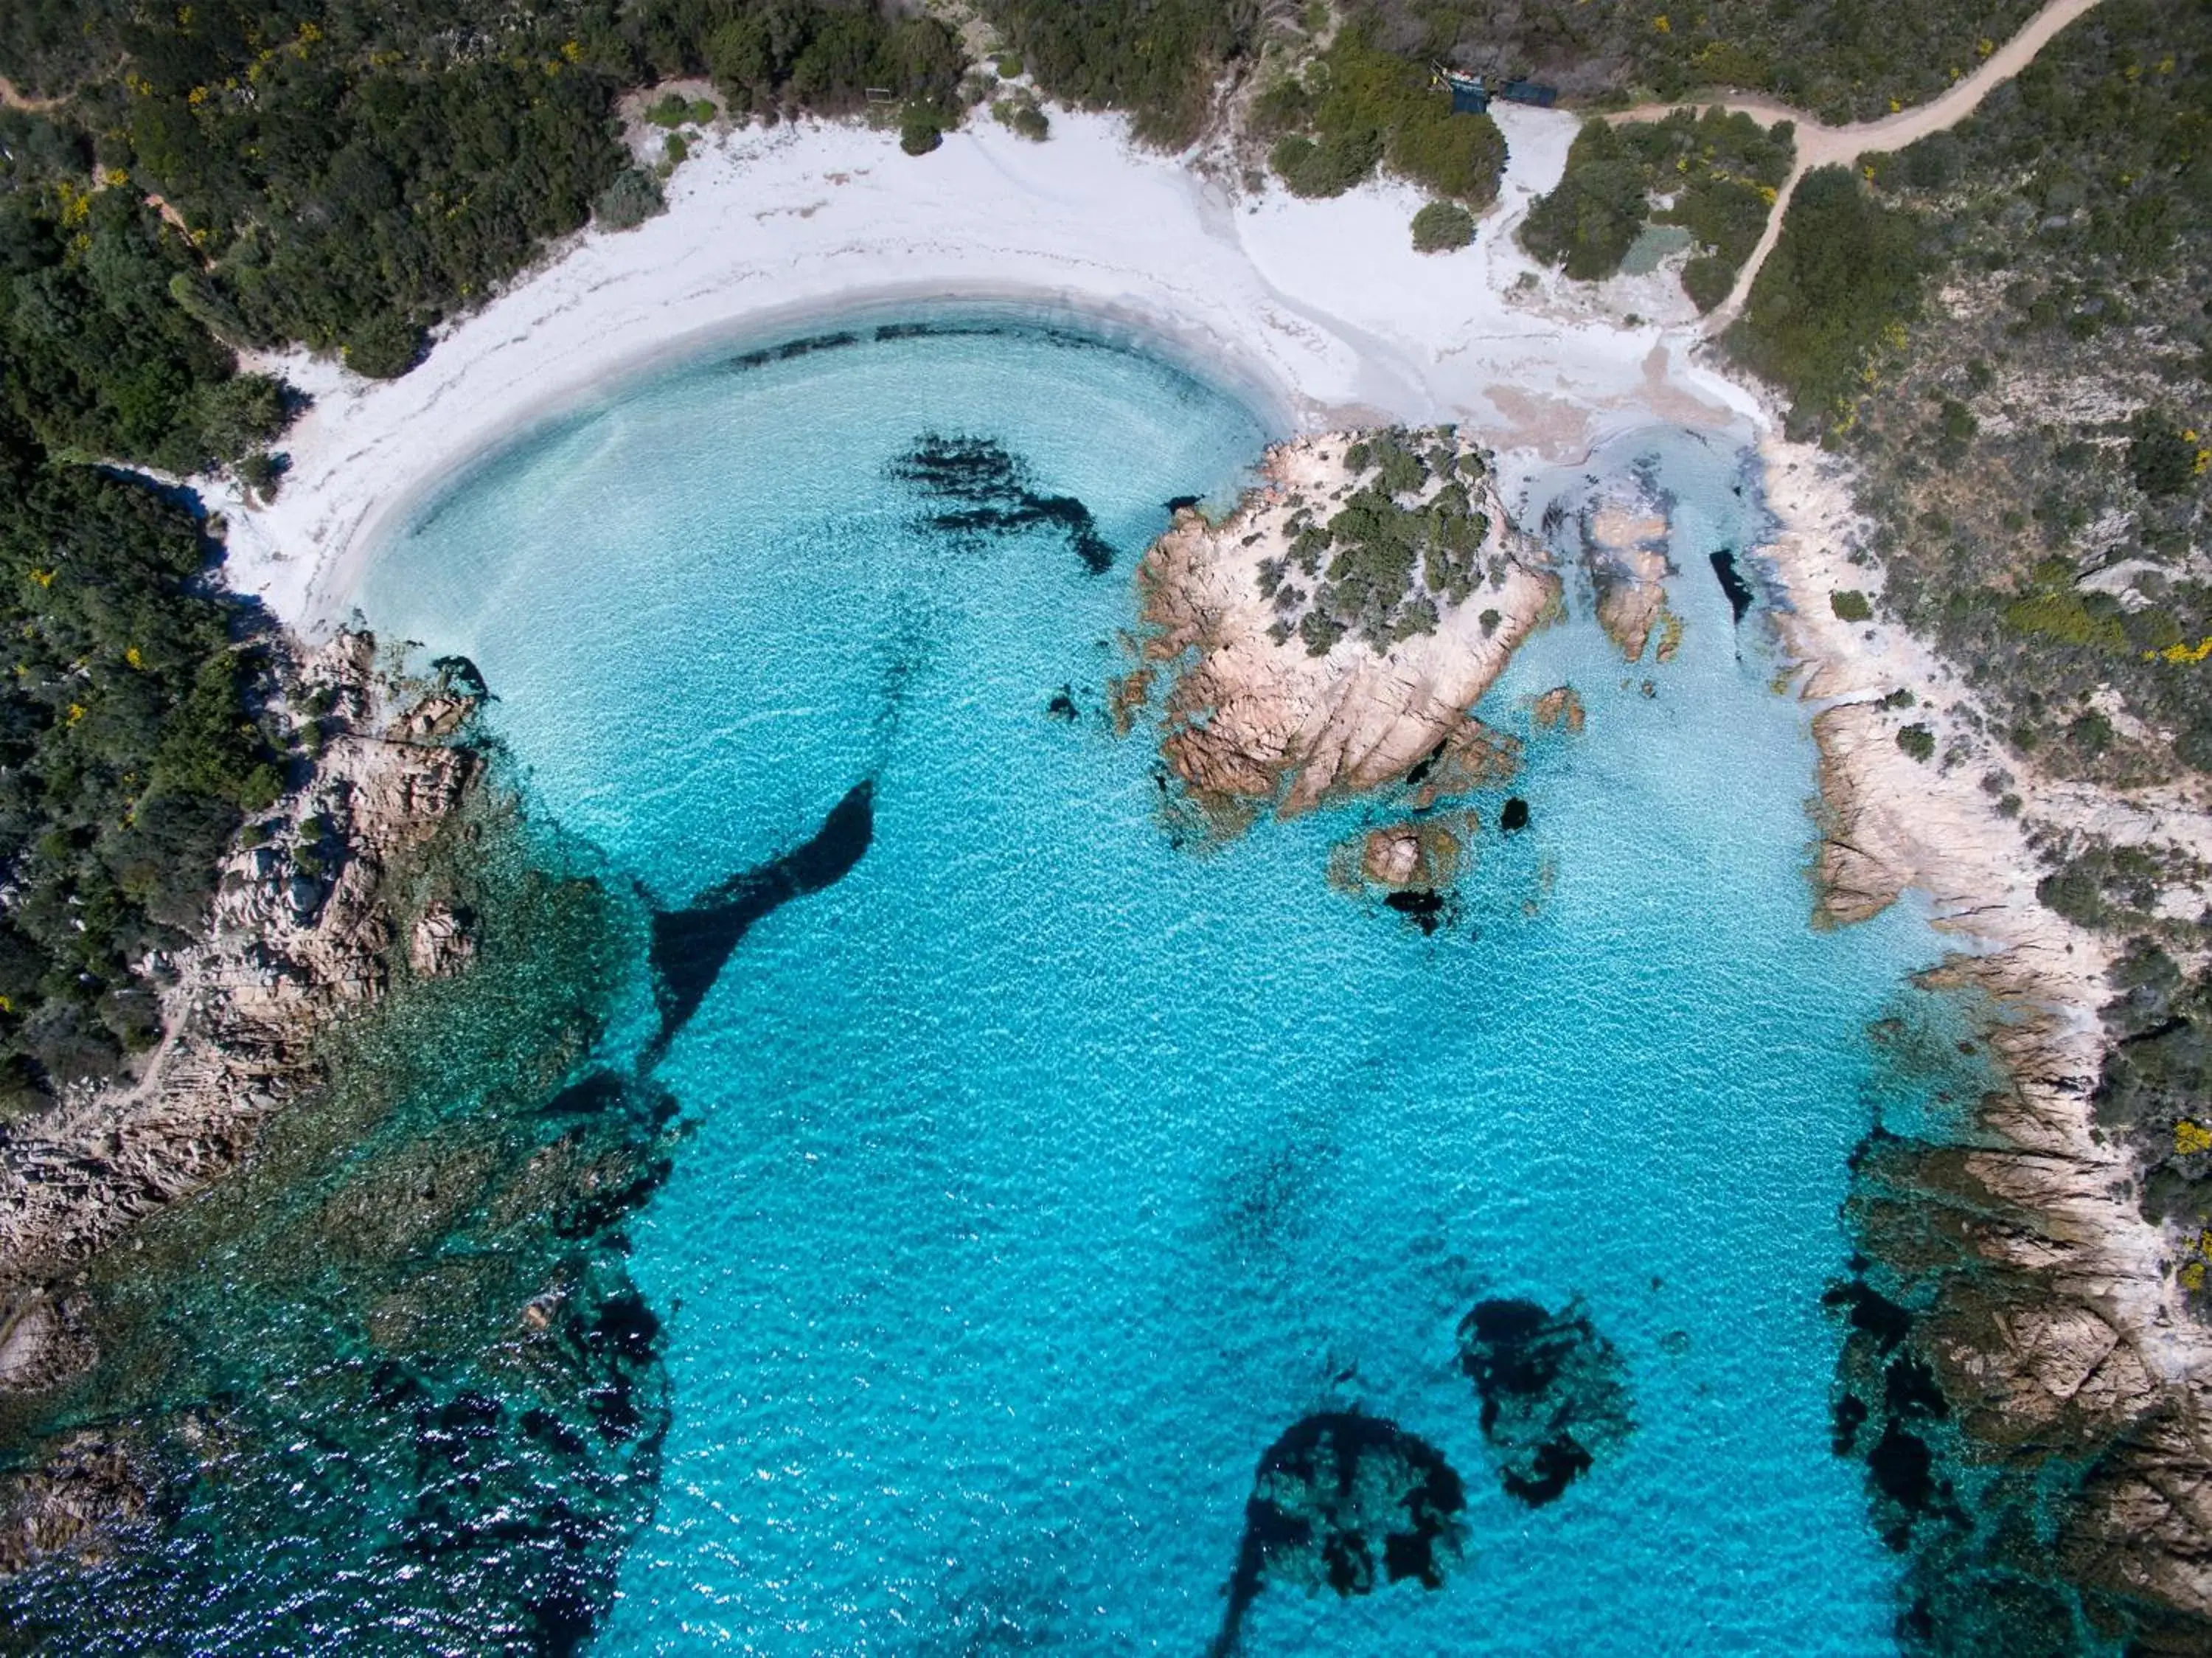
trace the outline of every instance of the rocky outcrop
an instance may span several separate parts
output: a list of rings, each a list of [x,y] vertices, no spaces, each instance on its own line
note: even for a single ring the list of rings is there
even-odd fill
[[[100,1431],[83,1431],[64,1440],[38,1470],[15,1478],[0,1495],[0,1576],[13,1574],[46,1559],[62,1557],[84,1566],[98,1565],[106,1557],[117,1532],[147,1517],[152,1487],[132,1448],[121,1438]]]
[[[1480,451],[1455,436],[1429,451],[1441,464],[1392,497],[1366,475],[1362,436],[1335,433],[1277,446],[1263,464],[1264,482],[1219,526],[1187,510],[1147,553],[1139,571],[1145,634],[1139,671],[1170,679],[1159,738],[1163,759],[1217,832],[1234,832],[1268,809],[1285,816],[1401,780],[1451,747],[1468,710],[1498,677],[1519,643],[1554,611],[1560,588],[1540,546],[1512,527]],[[1396,617],[1387,633],[1290,625],[1294,615],[1311,619],[1323,585],[1350,588],[1364,553],[1340,529],[1331,542],[1329,512],[1361,494],[1411,518],[1448,510],[1436,504],[1449,489],[1462,537],[1448,568],[1425,552],[1413,561],[1405,593],[1370,605],[1369,613]],[[1141,697],[1148,680],[1123,682]]]
[[[1641,660],[1656,627],[1662,633],[1658,660],[1670,660],[1680,643],[1680,623],[1668,608],[1664,579],[1671,571],[1667,552],[1668,521],[1662,515],[1640,515],[1631,506],[1617,503],[1598,506],[1584,518],[1583,561],[1592,582],[1598,621],[1628,662]]]
[[[370,637],[344,633],[301,666],[301,694],[330,708],[324,746],[308,784],[243,832],[222,874],[205,942],[183,954],[164,1009],[166,1034],[134,1086],[70,1101],[0,1138],[0,1388],[39,1389],[83,1368],[93,1355],[70,1312],[71,1271],[146,1216],[204,1187],[238,1164],[270,1112],[316,1076],[315,1039],[337,1019],[380,998],[390,984],[404,905],[388,877],[455,817],[478,771],[475,753],[449,742],[473,707],[465,697],[408,695],[376,674]],[[456,972],[472,950],[466,915],[434,901],[413,923],[404,954],[411,971],[431,975]]]
[[[1990,1011],[1984,1034],[2002,1064],[1963,1135],[1932,1142],[1877,1133],[1860,1151],[1847,1215],[1879,1289],[1863,1283],[1838,1299],[1854,1308],[1839,1405],[1839,1444],[1866,1454],[1885,1536],[1913,1556],[1907,1591],[1934,1651],[1995,1641],[1989,1649],[2031,1649],[2032,1625],[2079,1598],[2081,1615],[2150,1652],[2201,1651],[2212,1633],[2212,1368],[2204,1362],[2204,1332],[2167,1304],[2171,1263],[2134,1206],[2125,1153],[2088,1131],[2093,1074],[2063,1020],[2034,1000],[2038,978],[2014,957],[1961,959],[1922,980],[1925,988],[1978,998]],[[2013,1597],[1971,1589],[2024,1580],[2045,1585],[2029,1612]]]

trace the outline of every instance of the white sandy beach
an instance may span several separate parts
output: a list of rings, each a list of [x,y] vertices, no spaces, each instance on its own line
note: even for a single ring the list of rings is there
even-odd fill
[[[1300,202],[1279,191],[1237,199],[1179,159],[1133,149],[1119,118],[1056,113],[1050,140],[1031,144],[985,118],[921,159],[903,155],[891,134],[812,122],[723,133],[702,147],[668,184],[669,212],[627,234],[583,233],[480,311],[447,331],[424,363],[399,381],[370,382],[299,353],[265,361],[316,399],[286,442],[293,468],[273,506],[257,509],[220,485],[208,494],[230,521],[230,579],[295,625],[316,631],[344,617],[362,557],[404,508],[456,467],[513,433],[719,340],[770,338],[861,306],[990,298],[1024,302],[1140,331],[1274,410],[1285,434],[1382,419],[1466,422],[1511,461],[1571,460],[1610,431],[1662,419],[1752,431],[1757,405],[1743,390],[1688,358],[1698,333],[1671,274],[1617,281],[1598,295],[1573,291],[1519,251],[1510,234],[1530,198],[1556,183],[1577,121],[1568,114],[1504,109],[1512,158],[1503,193],[1472,248],[1435,257],[1413,253],[1407,228],[1419,193],[1379,182],[1331,201]],[[1668,324],[1620,322],[1636,309]]]

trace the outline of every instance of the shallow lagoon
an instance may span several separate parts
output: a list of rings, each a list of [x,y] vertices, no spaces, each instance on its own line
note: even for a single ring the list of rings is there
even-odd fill
[[[538,808],[671,905],[801,842],[857,781],[874,779],[874,841],[849,875],[761,919],[658,1066],[694,1126],[671,1182],[635,1226],[635,1275],[667,1320],[674,1410],[656,1521],[633,1543],[604,1651],[1203,1650],[1219,1624],[1257,1458],[1297,1417],[1354,1407],[1390,1418],[1441,1449],[1467,1484],[1465,1558],[1437,1591],[1397,1582],[1355,1600],[1269,1588],[1244,1622],[1246,1652],[1864,1652],[1889,1647],[1893,1570],[1865,1522],[1858,1466],[1830,1454],[1827,1401],[1838,1338],[1818,1297],[1843,1268],[1845,1156],[1867,1125],[1865,1023],[1936,942],[1907,917],[1816,935],[1805,879],[1813,757],[1802,709],[1778,695],[1756,615],[1738,631],[1705,555],[1754,533],[1740,456],[1678,432],[1631,438],[1534,487],[1529,514],[1652,459],[1674,497],[1680,659],[1627,672],[1586,613],[1535,638],[1481,711],[1526,736],[1528,696],[1571,680],[1590,709],[1586,735],[1530,741],[1527,832],[1482,838],[1461,921],[1431,937],[1326,885],[1327,847],[1366,820],[1352,808],[1193,848],[1164,826],[1150,744],[1112,737],[1102,712],[1138,557],[1176,496],[1231,497],[1269,434],[1236,399],[1139,349],[997,324],[694,365],[546,430],[472,471],[384,549],[361,598],[371,624],[478,664]],[[1501,1489],[1455,1332],[1478,1299],[1578,1297],[1624,1362],[1636,1428],[1556,1502],[1531,1509]],[[1035,493],[1082,501],[1118,560],[1091,575],[1060,528],[945,533],[896,464],[927,433],[994,438],[1024,462]],[[636,1053],[651,1023],[642,981],[622,1045]]]

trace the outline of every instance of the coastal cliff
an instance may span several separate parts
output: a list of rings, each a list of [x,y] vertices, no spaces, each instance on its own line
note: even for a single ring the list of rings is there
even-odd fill
[[[1286,817],[1406,778],[1422,765],[1491,753],[1493,737],[1468,713],[1530,632],[1555,613],[1562,589],[1542,548],[1516,528],[1498,497],[1490,459],[1469,437],[1449,428],[1319,435],[1275,446],[1237,510],[1218,525],[1186,509],[1141,562],[1139,666],[1116,685],[1115,718],[1124,730],[1164,674],[1161,756],[1215,833],[1235,833],[1267,809]]]

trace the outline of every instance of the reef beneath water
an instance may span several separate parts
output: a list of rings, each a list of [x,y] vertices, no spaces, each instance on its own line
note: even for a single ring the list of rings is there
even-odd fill
[[[1500,1481],[1507,1494],[1533,1509],[1553,1502],[1633,1432],[1632,1402],[1623,1362],[1614,1345],[1598,1332],[1578,1301],[1555,1314],[1525,1299],[1499,1298],[1478,1302],[1459,1327],[1460,1362],[1480,1398],[1480,1427],[1498,1461]]]
[[[1383,1418],[1353,1410],[1310,1415],[1292,1424],[1263,1454],[1255,1472],[1238,1559],[1230,1583],[1224,1621],[1210,1651],[1218,1658],[1236,1650],[1244,1615],[1263,1588],[1278,1586],[1348,1598],[1370,1594],[1386,1584],[1413,1581],[1429,1589],[1439,1588],[1465,1549],[1464,1485],[1442,1454],[1425,1441]]]
[[[16,1280],[76,1338],[64,1362],[16,1370],[0,1395],[0,1618],[15,1643],[93,1652],[360,1645],[418,1649],[576,1650],[611,1602],[622,1548],[652,1514],[668,1407],[660,1320],[629,1279],[625,1221],[668,1173],[673,1101],[597,1051],[643,966],[647,919],[587,853],[531,822],[467,716],[471,692],[453,675],[404,686],[372,670],[369,642],[349,636],[321,667],[350,688],[331,698],[337,730],[309,786],[284,808],[285,834],[240,850],[196,985],[198,997],[143,1091],[103,1105],[123,1149],[98,1168],[174,1171],[135,1205],[110,1206],[103,1173],[58,1193],[80,1208],[15,1210],[43,1222],[46,1254],[11,1253]],[[321,887],[290,861],[313,818]],[[210,1119],[231,1124],[213,1156],[190,1136]]]

